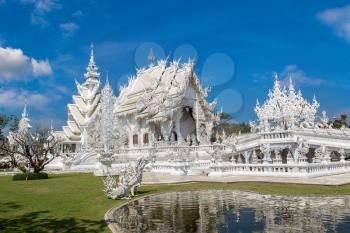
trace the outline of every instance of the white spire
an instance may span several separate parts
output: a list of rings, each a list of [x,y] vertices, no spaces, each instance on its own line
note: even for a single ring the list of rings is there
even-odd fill
[[[22,113],[22,118],[28,118],[27,107],[27,100],[25,97],[24,107]]]
[[[85,78],[88,79],[97,79],[101,76],[100,75],[98,72],[98,68],[95,63],[94,58],[94,48],[93,43],[91,43],[91,47],[90,58],[88,66],[86,69],[87,72],[84,75]]]
[[[31,127],[30,123],[29,114],[27,112],[27,101],[25,98],[24,109],[23,107],[22,117],[19,122],[18,129],[19,132],[27,132]]]
[[[52,134],[54,130],[53,125],[53,120],[51,120],[50,127],[50,131]]]
[[[93,52],[94,47],[93,42],[91,42],[90,49],[91,50],[90,55],[90,63],[91,61],[94,62],[94,50]]]
[[[106,73],[106,78],[105,85],[108,85],[109,87],[109,74],[107,70]]]
[[[151,48],[149,53],[148,58],[150,65],[153,66],[155,57],[154,58],[154,53],[152,48]]]
[[[294,84],[291,76],[289,76],[289,88],[290,90],[294,90]]]
[[[276,72],[275,74],[274,89],[280,89],[280,83],[278,78],[278,74]]]

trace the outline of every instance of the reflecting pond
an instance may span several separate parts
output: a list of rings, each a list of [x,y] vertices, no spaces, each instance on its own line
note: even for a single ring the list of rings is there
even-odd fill
[[[208,190],[204,191],[197,191],[175,192],[160,194],[142,198],[131,202],[119,208],[112,210],[110,214],[111,226],[119,232],[213,232],[328,232],[350,232],[350,196],[320,197],[294,197],[267,195],[246,192],[226,190]]]

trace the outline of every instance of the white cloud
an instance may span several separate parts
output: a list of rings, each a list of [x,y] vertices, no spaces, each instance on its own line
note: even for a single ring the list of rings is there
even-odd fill
[[[61,24],[60,23],[60,27],[62,31],[64,36],[66,37],[70,37],[73,36],[74,33],[79,27],[76,23],[72,22],[69,22]]]
[[[28,107],[30,107],[36,110],[42,111],[46,111],[47,107],[48,107],[50,102],[50,98],[46,95],[34,92],[30,92],[30,91],[12,88],[10,89],[0,89],[0,108],[9,109],[18,109],[23,108],[24,103],[26,98]]]
[[[346,41],[350,42],[350,5],[345,5],[347,6],[336,8],[328,9],[324,11],[319,13],[316,15],[317,19],[324,23],[332,28],[338,36],[345,39]]]
[[[279,76],[282,81],[280,81],[284,84],[287,84],[289,81],[290,76],[296,86],[300,86],[304,85],[311,86],[318,86],[324,83],[324,80],[322,79],[316,78],[312,78],[306,75],[304,71],[300,69],[295,65],[286,65],[281,73],[279,73]]]
[[[22,5],[23,4],[28,4],[33,5],[34,8],[31,14],[31,20],[32,24],[43,26],[47,26],[49,23],[47,19],[46,18],[46,14],[54,10],[62,8],[61,7],[61,5],[60,5],[58,0],[21,0]]]
[[[76,11],[71,15],[75,17],[79,17],[83,16],[83,12],[79,10]]]
[[[39,76],[48,75],[52,74],[52,70],[50,65],[47,59],[44,61],[38,61],[33,58],[31,60],[33,72],[33,75],[37,77]]]
[[[0,89],[0,109],[4,110],[5,112],[22,111],[25,101],[27,102],[27,110],[29,113],[31,121],[33,126],[49,127],[52,119],[54,125],[56,129],[64,123],[63,119],[57,118],[57,115],[55,115],[55,111],[52,110],[53,106],[52,102],[59,100],[61,96],[52,91],[45,93],[41,93],[15,88],[8,88],[6,89]]]
[[[291,65],[286,65],[281,72],[271,71],[273,72],[268,72],[264,74],[254,73],[253,75],[254,79],[253,82],[257,83],[261,81],[273,80],[274,77],[277,72],[278,75],[282,85],[288,85],[289,81],[289,78],[292,78],[293,82],[294,82],[295,86],[299,87],[302,86],[319,86],[325,83],[326,81],[322,79],[318,78],[310,77],[302,70],[295,65],[289,64]]]
[[[24,54],[22,50],[8,47],[4,48],[0,46],[0,82],[3,81],[28,80],[34,77],[44,76],[52,74],[52,70],[50,64],[47,59],[43,61],[34,59],[35,58],[30,58]]]

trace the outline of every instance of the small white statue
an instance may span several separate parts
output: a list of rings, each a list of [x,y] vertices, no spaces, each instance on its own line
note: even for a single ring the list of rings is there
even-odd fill
[[[139,157],[136,162],[134,166],[129,165],[122,173],[119,177],[119,182],[116,188],[116,183],[114,178],[109,174],[103,181],[105,187],[103,191],[104,191],[107,197],[111,199],[116,199],[127,198],[129,195],[129,189],[132,197],[136,194],[138,188],[141,184],[143,176],[143,171],[147,163],[147,159],[143,157]]]

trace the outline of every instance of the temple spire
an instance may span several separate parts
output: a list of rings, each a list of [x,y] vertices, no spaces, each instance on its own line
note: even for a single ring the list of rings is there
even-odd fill
[[[91,49],[90,54],[90,56],[89,63],[86,69],[86,74],[85,72],[84,76],[87,80],[92,79],[98,79],[100,76],[99,72],[98,74],[98,69],[95,63],[94,58],[94,46],[92,42],[90,48]]]
[[[153,50],[151,47],[148,57],[148,59],[151,66],[154,64],[154,59],[155,59]]]
[[[22,113],[22,118],[28,118],[27,107],[27,100],[25,97],[24,103],[24,107]]]
[[[90,62],[93,62],[94,64],[94,47],[93,42],[91,42],[90,49]]]
[[[105,85],[109,85],[109,73],[110,72],[106,71],[106,80]]]
[[[290,92],[294,92],[295,91],[294,86],[293,80],[292,79],[290,75],[289,78],[289,90]]]
[[[50,127],[50,132],[53,133],[54,131],[53,124],[53,120],[51,120]]]
[[[27,100],[25,99],[24,107],[23,109],[22,116],[19,122],[18,129],[19,132],[28,132],[31,127],[30,122],[29,115],[27,111]]]
[[[274,89],[277,90],[275,89],[280,89],[280,83],[278,78],[278,74],[276,72],[274,78],[275,78],[274,83]]]

